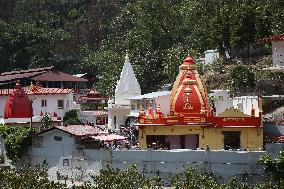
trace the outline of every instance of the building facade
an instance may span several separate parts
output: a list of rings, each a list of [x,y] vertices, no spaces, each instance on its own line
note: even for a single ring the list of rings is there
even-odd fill
[[[223,112],[216,116],[213,109],[209,103],[207,92],[197,72],[195,62],[191,57],[187,57],[180,67],[180,71],[175,82],[171,93],[170,102],[170,111],[167,115],[162,112],[160,107],[158,106],[155,111],[150,110],[146,110],[142,107],[140,111],[138,119],[139,137],[139,145],[141,149],[151,148],[164,149],[175,149],[179,148],[184,149],[211,149],[216,150],[227,149],[262,150],[263,146],[262,111],[260,107],[258,114],[253,107],[249,116],[240,110],[232,107],[227,109]],[[261,108],[261,97],[258,104]]]
[[[32,121],[34,125],[39,125],[42,117],[45,113],[49,114],[52,120],[57,125],[63,125],[63,118],[65,115],[65,113],[73,109],[74,109],[73,98],[73,89],[45,88],[41,87],[32,85],[26,88],[22,88],[18,81],[14,89],[0,89],[0,107],[2,107],[0,110],[1,124],[28,124]]]

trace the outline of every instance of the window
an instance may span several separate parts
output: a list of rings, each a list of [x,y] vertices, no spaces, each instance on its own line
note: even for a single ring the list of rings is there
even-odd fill
[[[64,109],[64,100],[58,100],[58,109]]]
[[[241,145],[240,147],[240,136],[241,132],[237,131],[225,131],[223,132],[224,138],[224,148],[225,150],[236,149],[240,149]]]
[[[131,103],[131,110],[135,110],[136,108],[136,102],[132,100]]]
[[[142,105],[142,104],[140,100],[138,100],[137,103],[137,108],[139,111],[141,107]]]
[[[62,141],[62,137],[60,136],[54,136],[54,140],[57,141]]]
[[[116,121],[116,116],[114,116],[114,125],[116,125],[117,119]]]
[[[46,99],[42,99],[41,102],[41,107],[47,107],[47,100]]]
[[[69,100],[67,100],[66,104],[66,108],[69,108]]]
[[[63,159],[63,166],[69,166],[69,159]]]

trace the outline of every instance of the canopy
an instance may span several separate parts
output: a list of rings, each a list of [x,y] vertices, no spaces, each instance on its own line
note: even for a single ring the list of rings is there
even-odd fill
[[[110,141],[119,140],[123,140],[127,139],[127,137],[119,135],[111,134],[109,135],[104,135],[92,136],[93,139],[103,141],[109,142]]]

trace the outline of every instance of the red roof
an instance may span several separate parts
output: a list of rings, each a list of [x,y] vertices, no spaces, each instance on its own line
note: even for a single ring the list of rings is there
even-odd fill
[[[276,35],[261,39],[260,42],[262,42],[266,43],[274,41],[284,41],[284,34],[278,34],[280,35]]]
[[[0,75],[0,82],[9,81],[18,79],[34,77],[47,72],[51,70],[54,67],[42,67],[44,68],[39,68],[26,70],[14,71],[9,72],[5,72]]]
[[[266,136],[266,140],[267,142],[280,143],[284,143],[284,135],[269,135],[271,136]]]
[[[74,89],[69,89],[53,88],[38,88],[37,91],[33,91],[29,88],[25,88],[24,90],[27,95],[34,95],[51,94],[68,94],[72,92],[73,90]],[[7,96],[12,93],[15,89],[0,89],[0,96]]]
[[[72,75],[65,73],[64,73],[60,71],[50,71],[46,73],[44,73],[42,74],[32,78],[35,81],[63,81],[80,82],[87,82],[87,79],[76,77]]]
[[[87,125],[71,125],[67,126],[57,126],[58,129],[66,132],[71,134],[75,136],[82,137],[93,136],[98,134],[103,131],[102,130],[96,127],[94,127]]]

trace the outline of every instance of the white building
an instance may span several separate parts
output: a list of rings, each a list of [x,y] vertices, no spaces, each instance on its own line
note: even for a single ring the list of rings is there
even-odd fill
[[[213,98],[214,102],[215,111],[216,115],[218,115],[225,111],[227,109],[233,108],[241,110],[244,114],[248,115],[252,115],[251,114],[253,108],[255,111],[255,115],[258,115],[259,113],[258,98],[257,96],[245,96],[230,98],[229,95],[229,91],[227,90],[212,90],[213,93],[210,94],[211,98]]]
[[[136,78],[132,67],[130,63],[128,55],[126,55],[125,60],[125,62],[120,76],[120,80],[118,82],[116,86],[115,93],[115,99],[110,99],[108,102],[108,107],[106,108],[108,111],[108,128],[114,130],[119,130],[119,129],[121,125],[125,125],[126,121],[126,120],[130,114],[130,102],[129,98],[136,96],[141,94],[141,91],[140,86]]]
[[[206,64],[204,65],[210,64],[212,63],[220,57],[219,54],[218,50],[214,49],[216,50],[208,50],[204,52],[204,58],[200,58],[196,61],[204,64]]]
[[[154,112],[156,110],[157,106],[160,106],[161,110],[164,114],[168,114],[170,110],[169,111],[170,103],[170,99],[171,91],[159,91],[157,92],[147,93],[147,94],[136,96],[129,98],[131,102],[131,109],[130,116],[133,117],[138,117],[141,106],[143,106],[145,110],[150,109],[151,107]]]
[[[36,123],[41,121],[42,116],[47,113],[51,116],[52,120],[57,122],[62,125],[63,121],[63,117],[65,116],[65,113],[73,109],[74,109],[73,100],[73,94],[72,89],[48,88],[44,88],[40,87],[32,86],[32,88],[23,88],[23,92],[27,95],[32,104],[32,122]],[[21,86],[20,89],[0,89],[0,115],[2,124],[9,123],[21,123],[30,122],[30,119],[25,118],[28,116],[21,117],[16,115],[15,118],[4,119],[4,114],[6,102],[10,94],[15,90],[22,90]]]
[[[265,38],[261,41],[266,42],[271,42],[272,44],[272,54],[273,66],[269,68],[265,68],[265,70],[270,70],[274,72],[284,72],[284,34],[279,34],[281,35],[270,36],[272,37]]]

